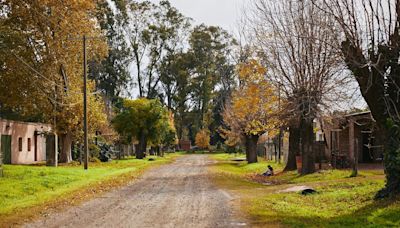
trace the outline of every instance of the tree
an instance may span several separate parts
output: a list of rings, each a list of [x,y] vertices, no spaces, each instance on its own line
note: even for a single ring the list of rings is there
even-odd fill
[[[198,129],[206,128],[210,123],[210,118],[213,100],[217,86],[224,88],[228,86],[225,79],[232,77],[231,62],[230,64],[229,56],[231,52],[231,47],[236,43],[232,36],[220,27],[211,26],[207,26],[203,24],[194,28],[189,39],[190,48],[187,54],[191,55],[191,59],[193,64],[192,73],[192,79],[193,87],[191,95],[193,96],[194,109],[197,113],[195,130],[196,133]]]
[[[67,162],[71,161],[71,138],[78,138],[82,123],[79,117],[83,113],[82,102],[82,80],[83,70],[82,43],[70,40],[70,38],[82,37],[83,33],[89,36],[100,36],[101,32],[96,25],[96,20],[93,16],[96,11],[96,4],[92,1],[76,1],[72,2],[43,0],[35,1],[16,0],[10,1],[0,1],[0,8],[4,13],[0,15],[1,25],[6,27],[10,35],[18,34],[19,41],[6,44],[8,52],[4,57],[0,71],[0,102],[3,107],[9,109],[23,117],[38,116],[39,120],[56,124],[56,131],[60,136],[63,146],[61,152],[61,161]],[[107,54],[107,44],[99,40],[89,43],[89,59],[102,58]],[[96,113],[92,113],[91,123],[98,125],[104,122],[101,99],[90,93],[89,100],[97,108]],[[94,85],[89,82],[89,92],[94,92]]]
[[[189,19],[183,16],[176,8],[172,7],[169,1],[160,1],[158,5],[152,3],[148,1],[139,2],[134,2],[130,3],[128,13],[129,24],[126,29],[129,39],[133,55],[134,63],[136,74],[137,85],[140,97],[156,98],[160,95],[158,91],[161,78],[159,70],[161,60],[166,56],[182,49],[184,46],[185,31],[190,27]]]
[[[246,158],[249,163],[253,163],[257,162],[257,153],[256,149],[259,136],[267,132],[271,134],[279,123],[277,118],[278,98],[276,95],[276,91],[271,83],[268,82],[266,76],[266,69],[259,64],[256,60],[249,60],[248,62],[242,63],[238,66],[240,85],[238,89],[233,92],[231,102],[226,104],[223,115],[223,119],[226,126],[220,129],[222,136],[231,142],[237,141],[239,137],[246,147]]]
[[[115,116],[112,122],[114,127],[117,132],[126,138],[128,142],[132,142],[134,139],[139,141],[139,149],[136,153],[136,158],[143,159],[148,143],[159,143],[163,140],[162,136],[165,136],[171,128],[169,113],[165,107],[157,100],[150,100],[145,98],[141,98],[136,100],[124,100],[123,110]]]
[[[199,129],[207,128],[214,133],[222,123],[221,113],[225,102],[230,93],[231,87],[235,84],[234,77],[234,66],[230,56],[232,51],[232,47],[235,43],[234,39],[225,31],[218,27],[201,25],[194,28],[191,32],[189,38],[190,47],[186,52],[182,50],[168,54],[162,60],[159,69],[160,79],[160,83],[163,90],[163,97],[168,107],[174,111],[178,135],[181,139],[184,129],[188,129],[192,140],[195,136]],[[213,139],[218,139],[219,137],[214,135]]]
[[[324,107],[333,106],[343,95],[347,88],[346,84],[349,80],[340,74],[343,68],[337,51],[333,46],[335,41],[334,37],[337,31],[331,29],[337,27],[334,20],[327,14],[320,11],[309,1],[282,1],[278,3],[267,0],[259,0],[254,2],[249,18],[250,31],[255,40],[254,45],[258,53],[270,70],[268,76],[278,88],[287,103],[282,110],[289,121],[287,121],[294,134],[290,137],[292,141],[289,153],[289,169],[293,169],[294,160],[298,142],[300,142],[300,149],[302,157],[302,174],[307,174],[315,172],[315,155],[313,149],[314,138],[313,127],[313,121]],[[301,139],[296,139],[293,135],[299,135]]]
[[[165,57],[163,59],[160,65],[160,83],[163,90],[165,102],[168,108],[174,112],[175,122],[177,130],[178,138],[182,140],[183,130],[188,127],[189,122],[188,119],[190,92],[192,90],[191,75],[191,71],[192,65],[191,56],[184,52],[172,54],[172,53]]]
[[[395,0],[382,1],[368,0],[336,0],[328,1],[322,0],[312,2],[322,11],[331,15],[335,18],[341,33],[335,38],[339,38],[339,45],[336,46],[341,53],[345,63],[355,79],[358,83],[361,93],[368,105],[374,118],[377,123],[380,139],[385,142],[385,154],[384,159],[386,178],[386,187],[377,194],[378,197],[400,194],[400,178],[398,174],[400,171],[400,144],[398,130],[400,123],[399,113],[400,103],[398,97],[400,81],[398,75],[400,71],[400,66],[399,62],[400,56],[400,36],[399,32],[400,28],[400,2]]]
[[[115,100],[126,89],[131,80],[129,70],[129,66],[131,54],[131,51],[127,42],[124,31],[124,27],[128,25],[127,10],[127,2],[124,0],[114,0],[110,3],[105,0],[99,0],[97,6],[97,12],[96,16],[101,28],[106,34],[108,44],[108,54],[106,58],[101,61],[91,61],[89,65],[90,69],[90,76],[96,83],[97,90],[101,91],[109,100]],[[113,10],[112,3],[114,3],[116,8]]]
[[[197,146],[201,149],[208,149],[210,145],[210,132],[208,130],[204,129],[201,129],[196,135],[195,142],[196,146]]]

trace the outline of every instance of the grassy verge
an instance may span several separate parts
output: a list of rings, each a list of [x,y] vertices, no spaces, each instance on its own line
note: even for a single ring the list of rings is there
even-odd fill
[[[139,160],[132,158],[121,160],[116,160],[109,163],[91,163],[87,171],[83,170],[82,166],[74,165],[60,166],[56,168],[43,166],[26,166],[8,165],[4,166],[4,178],[0,178],[0,227],[7,226],[11,224],[17,224],[24,220],[28,220],[42,213],[46,213],[46,209],[56,209],[71,205],[75,205],[81,202],[111,189],[125,184],[137,177],[145,170],[152,167],[170,162],[179,154],[169,154],[162,158],[155,158],[155,161],[143,160]]]
[[[373,200],[374,195],[384,184],[384,176],[383,171],[361,171],[359,176],[355,178],[349,178],[351,171],[345,170],[331,170],[305,176],[299,176],[294,172],[282,173],[272,177],[256,177],[255,174],[263,172],[270,163],[262,160],[259,164],[249,164],[231,161],[232,156],[224,154],[209,156],[219,162],[210,168],[214,174],[214,180],[217,185],[228,190],[240,199],[239,204],[241,210],[251,224],[256,227],[280,226],[287,227],[400,227],[400,201],[394,199],[377,201]],[[315,188],[319,193],[305,196],[295,192],[291,193],[284,193],[279,191],[298,185],[305,185]],[[282,166],[271,163],[275,170],[281,170]]]

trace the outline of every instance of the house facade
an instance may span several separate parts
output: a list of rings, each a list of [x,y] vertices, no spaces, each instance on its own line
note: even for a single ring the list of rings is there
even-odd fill
[[[33,164],[46,161],[46,137],[51,133],[52,129],[51,125],[48,124],[13,121],[4,119],[0,119],[0,152],[1,158],[4,164]]]
[[[327,146],[325,152],[326,157],[330,157],[330,160],[333,167],[338,168],[342,168],[349,167],[349,165],[356,161],[359,163],[373,163],[382,162],[383,158],[383,145],[376,130],[376,125],[371,113],[367,111],[368,112],[360,112],[335,118],[329,123],[325,123],[324,130],[326,142]]]

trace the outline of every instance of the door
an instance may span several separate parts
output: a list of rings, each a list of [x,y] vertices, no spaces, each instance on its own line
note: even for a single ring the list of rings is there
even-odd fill
[[[367,163],[373,162],[374,159],[373,154],[373,148],[372,150],[373,142],[373,138],[370,133],[363,133],[362,136],[362,146],[363,144],[362,155],[363,157],[362,162]]]
[[[35,131],[34,138],[34,160],[35,162],[38,161],[38,136],[36,132]]]
[[[3,157],[3,163],[6,164],[11,164],[11,136],[9,135],[2,135],[1,138],[1,150]]]

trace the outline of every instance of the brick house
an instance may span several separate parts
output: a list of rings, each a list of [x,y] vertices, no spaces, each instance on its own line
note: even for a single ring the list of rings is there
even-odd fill
[[[328,124],[326,120],[323,127],[325,136],[326,144],[325,157],[329,158],[333,167],[348,167],[357,157],[359,163],[372,163],[381,162],[383,158],[383,145],[376,132],[376,126],[375,121],[369,111],[365,112],[360,112],[339,117],[334,118]]]

